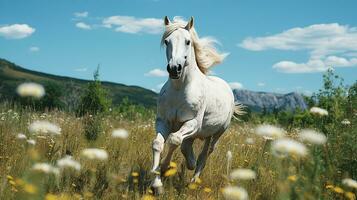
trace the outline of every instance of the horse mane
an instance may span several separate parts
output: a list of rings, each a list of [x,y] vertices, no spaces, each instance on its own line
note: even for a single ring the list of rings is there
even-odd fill
[[[197,66],[203,74],[207,74],[210,68],[215,65],[221,63],[227,55],[226,53],[219,53],[213,44],[218,43],[214,38],[210,37],[205,37],[199,38],[199,37],[194,27],[189,30],[191,37],[193,46],[195,54]],[[174,17],[174,20],[170,24],[166,26],[165,31],[162,37],[161,41],[161,45],[163,45],[166,38],[170,35],[175,31],[181,28],[185,28],[188,23],[179,17]]]

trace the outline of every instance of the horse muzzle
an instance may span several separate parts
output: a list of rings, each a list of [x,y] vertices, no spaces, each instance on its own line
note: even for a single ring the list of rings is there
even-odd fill
[[[176,65],[172,65],[172,67],[169,63],[167,66],[167,70],[169,74],[169,77],[172,79],[179,79],[181,77],[182,71],[183,68],[181,64]]]

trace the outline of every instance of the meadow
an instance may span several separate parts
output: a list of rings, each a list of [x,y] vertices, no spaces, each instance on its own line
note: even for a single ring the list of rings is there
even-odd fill
[[[100,115],[87,115],[79,116],[72,112],[57,110],[41,111],[15,104],[3,102],[0,107],[0,199],[146,199],[294,199],[356,199],[357,183],[357,135],[356,85],[339,93],[340,86],[326,85],[316,96],[317,100],[314,109],[287,114],[278,114],[254,115],[239,121],[234,119],[229,129],[221,138],[217,147],[210,157],[199,181],[190,183],[193,172],[186,169],[184,159],[179,150],[175,152],[169,173],[165,173],[164,182],[164,193],[159,196],[155,195],[149,186],[154,175],[150,173],[152,156],[151,143],[155,136],[154,111],[140,110],[133,106],[114,108]],[[94,118],[99,123],[95,139],[91,139],[86,135],[88,123]],[[195,151],[197,155],[203,142],[196,140]],[[106,151],[88,153],[88,148]],[[248,173],[237,173],[237,169],[247,169]],[[245,190],[227,190],[238,187]],[[49,122],[52,124],[39,124],[39,122]],[[245,191],[249,197],[244,197]]]

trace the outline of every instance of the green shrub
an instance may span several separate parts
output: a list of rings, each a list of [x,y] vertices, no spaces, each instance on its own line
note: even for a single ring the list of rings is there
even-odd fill
[[[94,73],[93,78],[94,76],[94,81],[89,83],[82,97],[81,98],[79,105],[77,109],[77,115],[82,116],[87,115],[85,114],[91,115],[95,115],[99,113],[107,112],[108,111],[111,104],[111,101],[108,95],[108,92],[103,88],[99,79],[99,65],[98,67]]]

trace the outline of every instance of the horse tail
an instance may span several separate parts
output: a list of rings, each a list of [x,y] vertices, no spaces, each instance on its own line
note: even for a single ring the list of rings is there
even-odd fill
[[[239,121],[241,120],[238,117],[243,115],[246,114],[245,108],[247,107],[243,105],[244,104],[238,103],[236,102],[234,107],[233,114],[233,118]]]

